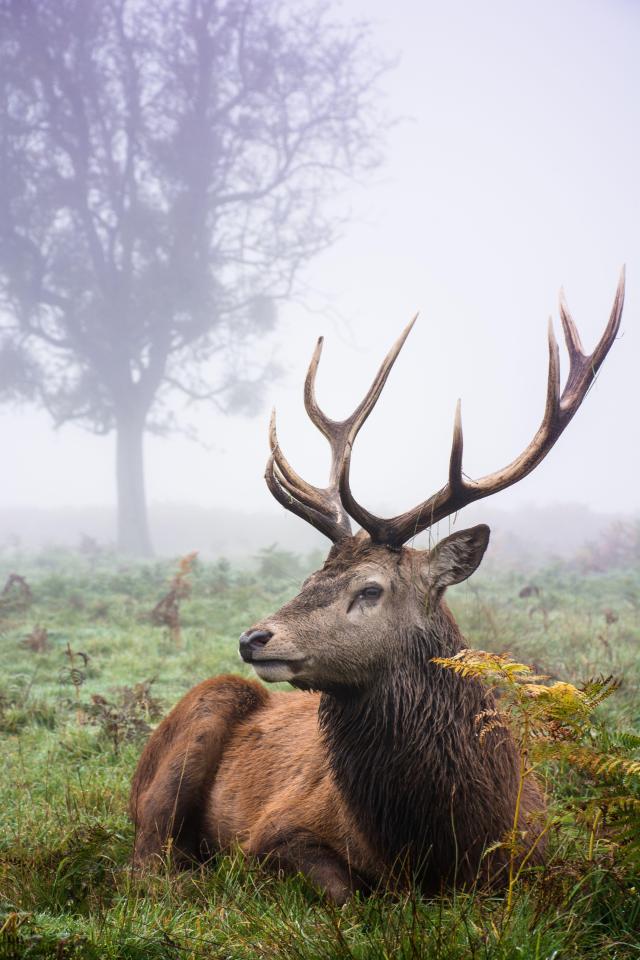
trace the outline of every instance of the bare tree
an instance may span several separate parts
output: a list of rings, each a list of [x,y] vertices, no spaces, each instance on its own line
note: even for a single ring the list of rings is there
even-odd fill
[[[263,0],[0,0],[0,377],[4,398],[30,400],[44,405],[57,425],[73,421],[96,433],[117,433],[118,540],[123,551],[150,552],[144,483],[143,440],[145,431],[167,432],[185,425],[175,414],[175,393],[229,410],[255,410],[263,384],[278,371],[275,364],[252,359],[250,346],[277,323],[277,304],[295,292],[301,266],[334,241],[343,221],[329,200],[339,178],[354,176],[379,164],[379,77],[387,67],[370,52],[368,26],[333,21],[323,0],[296,3]]]

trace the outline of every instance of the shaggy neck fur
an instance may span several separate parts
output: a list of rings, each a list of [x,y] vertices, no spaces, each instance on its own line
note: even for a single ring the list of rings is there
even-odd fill
[[[402,864],[418,877],[424,889],[436,890],[444,883],[474,881],[479,867],[486,880],[504,868],[506,853],[501,849],[483,860],[482,853],[486,846],[503,839],[513,823],[518,777],[518,758],[515,744],[505,729],[500,729],[479,743],[477,715],[495,706],[492,694],[481,683],[461,677],[430,662],[433,656],[451,656],[462,647],[462,638],[448,611],[441,607],[429,622],[428,630],[397,639],[402,647],[393,663],[382,669],[373,689],[358,693],[325,693],[321,698],[320,723],[335,778],[358,823],[391,869]]]

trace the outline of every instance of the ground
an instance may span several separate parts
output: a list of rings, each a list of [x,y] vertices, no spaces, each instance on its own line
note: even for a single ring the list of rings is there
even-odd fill
[[[551,859],[544,871],[519,880],[508,911],[503,897],[468,892],[424,901],[417,896],[378,895],[335,910],[301,879],[278,880],[235,857],[225,857],[200,872],[139,876],[131,870],[132,829],[126,810],[129,783],[146,734],[161,715],[192,685],[221,671],[252,675],[237,656],[237,638],[244,629],[295,593],[308,563],[274,550],[264,551],[257,566],[232,568],[226,562],[185,564],[177,586],[177,615],[165,606],[152,618],[150,612],[167,591],[176,563],[127,564],[100,552],[0,556],[0,590],[11,572],[24,576],[31,592],[15,581],[0,599],[0,740],[4,770],[0,792],[0,956],[120,958],[418,958],[602,957],[640,957],[640,845],[637,837],[625,840],[612,807],[594,802],[608,774],[581,774],[565,763],[544,768],[552,806]],[[585,575],[566,563],[528,573],[483,571],[450,593],[450,604],[471,646],[510,654],[555,679],[577,682],[602,674],[620,677],[621,687],[599,708],[591,734],[598,749],[623,758],[629,773],[614,783],[628,811],[640,802],[640,789],[631,764],[640,756],[640,630],[640,569]]]

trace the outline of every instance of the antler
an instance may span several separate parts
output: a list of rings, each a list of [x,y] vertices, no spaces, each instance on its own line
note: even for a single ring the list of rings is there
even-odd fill
[[[562,290],[560,297],[560,314],[570,362],[570,370],[564,389],[560,395],[559,351],[550,318],[549,325],[549,362],[546,406],[541,426],[526,449],[509,465],[476,481],[464,479],[462,469],[463,439],[459,400],[456,410],[447,485],[412,510],[390,519],[377,518],[356,502],[349,487],[349,473],[351,445],[346,450],[340,476],[340,495],[342,503],[348,512],[370,534],[372,541],[397,547],[440,520],[454,513],[474,501],[491,495],[512,485],[530,473],[543,459],[551,449],[578,409],[618,333],[624,300],[625,271],[623,266],[609,321],[601,339],[591,355],[585,355],[577,329],[571,317]]]
[[[395,361],[415,321],[415,316],[390,350],[365,397],[350,417],[342,421],[333,421],[324,414],[318,405],[315,393],[315,381],[324,339],[319,339],[306,376],[304,392],[305,408],[310,418],[330,443],[332,456],[329,484],[326,488],[319,488],[304,481],[289,464],[280,447],[277,436],[274,410],[271,418],[269,435],[271,452],[264,477],[272,494],[285,508],[306,520],[335,542],[351,535],[350,519],[340,496],[342,476],[355,437],[375,405]]]
[[[390,519],[378,518],[361,506],[352,495],[349,483],[351,451],[356,436],[377,401],[391,369],[415,321],[415,316],[392,347],[364,399],[351,416],[340,422],[329,419],[319,408],[315,394],[315,379],[323,342],[319,339],[306,377],[304,398],[307,414],[329,441],[332,453],[329,487],[319,488],[306,483],[291,467],[281,450],[277,439],[274,410],[270,427],[271,456],[267,465],[265,478],[271,492],[285,508],[304,518],[335,542],[351,535],[349,516],[357,521],[369,534],[373,542],[397,548],[422,531],[474,501],[488,496],[512,485],[530,473],[549,452],[578,409],[618,333],[624,300],[625,272],[623,267],[609,320],[601,339],[590,355],[585,355],[578,332],[561,291],[560,314],[571,367],[564,389],[560,395],[559,348],[549,319],[549,362],[546,406],[541,426],[526,449],[509,465],[476,481],[465,479],[462,470],[463,441],[460,400],[457,404],[449,466],[449,478],[445,486],[412,510]]]

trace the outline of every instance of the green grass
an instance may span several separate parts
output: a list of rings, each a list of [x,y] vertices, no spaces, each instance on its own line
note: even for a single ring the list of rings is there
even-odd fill
[[[0,788],[0,956],[107,958],[218,958],[491,958],[640,957],[640,879],[602,829],[588,858],[589,827],[580,822],[580,798],[591,784],[571,771],[550,771],[548,786],[556,816],[549,867],[519,884],[513,914],[506,916],[504,898],[474,893],[432,899],[378,895],[335,910],[300,878],[280,881],[236,857],[225,857],[200,872],[138,876],[131,869],[132,828],[126,813],[128,785],[148,727],[197,681],[219,672],[251,673],[237,658],[237,635],[294,593],[306,564],[265,551],[259,573],[230,569],[226,564],[197,564],[192,577],[193,595],[183,603],[181,644],[178,648],[167,629],[151,625],[148,614],[165,590],[174,567],[166,563],[123,565],[108,557],[83,557],[51,552],[39,557],[0,560],[0,587],[11,570],[26,575],[34,594],[28,607],[12,594],[0,601],[0,738],[3,772]],[[623,680],[620,689],[600,709],[608,730],[640,730],[640,570],[577,577],[569,569],[548,568],[527,579],[541,591],[526,598],[518,596],[526,581],[515,573],[479,575],[450,594],[450,603],[471,646],[513,654],[553,677],[574,681],[612,672]],[[46,629],[48,648],[39,653],[21,645],[37,625]],[[149,693],[132,691],[136,683],[153,679]]]

